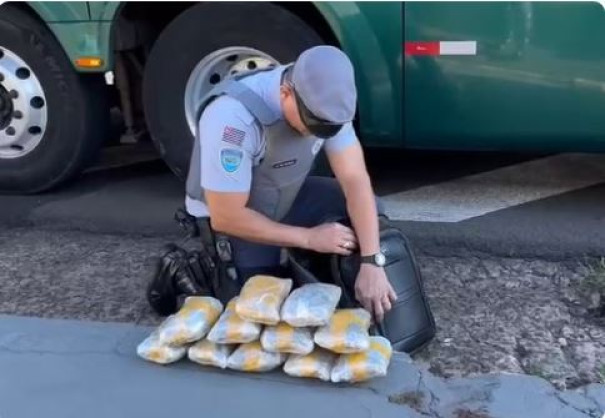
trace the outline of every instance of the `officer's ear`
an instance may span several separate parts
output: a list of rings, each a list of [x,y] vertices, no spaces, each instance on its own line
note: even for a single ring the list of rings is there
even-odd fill
[[[283,100],[287,99],[293,96],[293,91],[291,86],[285,83],[280,85],[280,98]]]

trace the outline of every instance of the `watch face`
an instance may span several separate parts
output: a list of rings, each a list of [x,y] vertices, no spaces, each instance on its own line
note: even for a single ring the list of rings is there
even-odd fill
[[[379,253],[375,255],[375,262],[377,266],[381,267],[385,265],[386,263],[386,258],[384,254],[380,253]]]

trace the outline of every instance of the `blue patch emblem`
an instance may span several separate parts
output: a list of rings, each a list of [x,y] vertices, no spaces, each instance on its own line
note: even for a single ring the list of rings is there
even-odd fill
[[[225,148],[220,150],[220,156],[221,164],[225,171],[229,173],[233,173],[237,171],[241,163],[243,155],[243,151],[234,149]]]

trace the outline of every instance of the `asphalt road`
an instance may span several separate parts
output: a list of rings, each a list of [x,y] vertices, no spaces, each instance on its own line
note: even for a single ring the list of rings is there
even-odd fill
[[[562,388],[600,381],[605,337],[601,320],[590,315],[579,289],[588,272],[583,257],[603,255],[603,171],[596,156],[562,156],[374,151],[368,153],[368,163],[378,194],[388,201],[396,218],[419,217],[424,221],[401,221],[397,224],[407,233],[420,255],[419,260],[425,286],[438,326],[437,336],[424,352],[424,360],[440,375],[455,376],[502,371],[543,375]],[[40,326],[44,331],[47,318],[58,318],[153,325],[161,320],[147,305],[144,290],[155,266],[155,259],[164,243],[180,239],[180,232],[171,217],[183,199],[183,186],[150,150],[120,149],[106,149],[98,165],[62,189],[35,196],[0,196],[0,314],[41,317]],[[431,209],[420,213],[408,209],[425,205]],[[11,338],[4,344],[10,350]],[[553,258],[554,262],[534,258]]]
[[[394,205],[403,211],[412,206],[433,205],[436,198],[439,212],[459,211],[461,206],[485,213],[455,222],[442,222],[433,219],[417,221],[401,221],[397,224],[406,232],[420,253],[439,256],[484,253],[499,256],[558,259],[605,256],[605,158],[602,165],[603,172],[581,172],[590,163],[599,167],[601,156],[582,155],[574,156],[573,165],[554,156],[487,153],[410,152],[386,150],[371,150],[366,157],[377,195],[394,197]],[[0,225],[7,227],[27,226],[42,229],[53,229],[173,238],[180,233],[172,219],[173,211],[183,203],[183,186],[147,146],[139,149],[126,147],[105,150],[97,166],[72,183],[52,192],[34,196],[0,196]],[[493,207],[493,199],[501,194],[507,194]],[[557,187],[567,181],[571,182],[569,186]],[[572,183],[575,176],[580,178],[580,182]],[[548,183],[544,183],[545,178],[555,179]],[[535,161],[542,165],[533,167]]]

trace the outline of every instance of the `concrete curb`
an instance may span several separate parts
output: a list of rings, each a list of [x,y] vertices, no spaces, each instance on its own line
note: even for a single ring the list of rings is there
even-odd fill
[[[367,417],[417,417],[424,416],[447,417],[469,416],[499,418],[522,417],[543,418],[562,417],[601,417],[605,411],[605,385],[590,385],[574,391],[560,392],[544,380],[531,376],[502,374],[449,380],[436,377],[402,353],[394,356],[388,376],[362,385],[335,385],[289,377],[280,372],[252,375],[206,368],[185,361],[166,367],[146,363],[135,355],[135,347],[150,331],[150,327],[122,324],[0,316],[0,416],[9,418],[50,417],[129,417],[202,416],[228,418],[233,417],[280,417],[287,413],[289,418],[344,416],[348,418]]]

